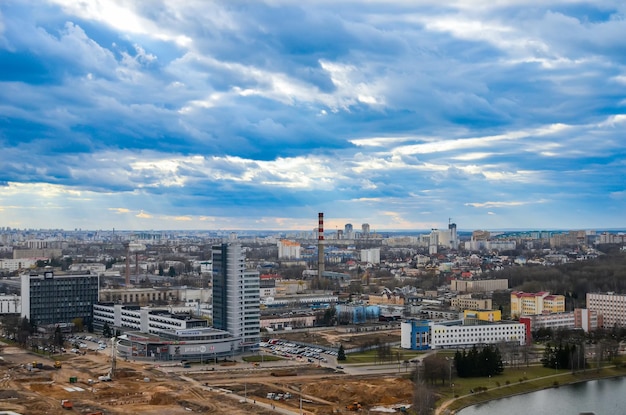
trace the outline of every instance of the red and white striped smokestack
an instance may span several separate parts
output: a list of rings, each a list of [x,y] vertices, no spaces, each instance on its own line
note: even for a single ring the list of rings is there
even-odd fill
[[[324,218],[323,220],[324,213],[318,213],[318,277],[321,279],[324,272],[324,224],[323,226]]]
[[[323,223],[324,221],[323,216],[324,214],[323,213],[319,213],[318,216],[318,240],[324,240],[324,227]]]

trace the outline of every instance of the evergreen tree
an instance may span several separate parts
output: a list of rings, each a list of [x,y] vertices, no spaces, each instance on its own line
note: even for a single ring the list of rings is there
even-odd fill
[[[343,347],[343,345],[340,345],[338,350],[337,359],[339,361],[344,361],[346,360],[346,356],[345,351]]]
[[[103,337],[108,338],[112,337],[112,331],[109,325],[108,326],[108,322],[105,322],[102,331]]]

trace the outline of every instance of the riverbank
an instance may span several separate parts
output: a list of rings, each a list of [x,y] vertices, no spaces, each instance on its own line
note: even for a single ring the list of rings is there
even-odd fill
[[[518,368],[512,377],[510,372],[506,375],[491,379],[475,379],[471,382],[465,382],[475,384],[484,383],[488,386],[473,387],[459,394],[443,400],[437,406],[435,414],[440,415],[453,414],[466,407],[493,400],[571,384],[593,380],[626,376],[626,366],[608,366],[598,369],[590,369],[573,373],[568,371],[556,372],[550,369],[540,368],[544,370],[524,371]],[[519,376],[516,382],[510,380],[521,373],[528,376]],[[547,370],[551,373],[535,376],[537,372],[541,373]],[[468,385],[457,384],[460,389]],[[457,381],[462,382],[467,379],[460,379]]]

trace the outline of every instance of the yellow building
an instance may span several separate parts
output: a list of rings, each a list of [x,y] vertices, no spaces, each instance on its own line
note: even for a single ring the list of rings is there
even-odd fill
[[[501,310],[464,310],[464,320],[472,319],[482,321],[494,322],[495,321],[501,321]]]
[[[552,295],[548,292],[529,293],[521,292],[511,292],[511,318],[517,318],[524,315],[534,315],[560,313],[565,311],[565,297],[562,295]]]

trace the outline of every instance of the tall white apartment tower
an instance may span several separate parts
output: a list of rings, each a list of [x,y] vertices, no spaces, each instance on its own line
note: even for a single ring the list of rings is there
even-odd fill
[[[213,326],[217,329],[225,330],[235,337],[240,338],[240,352],[258,349],[260,338],[260,279],[259,272],[254,270],[246,270],[245,259],[241,245],[236,243],[225,243],[212,247],[213,261]]]
[[[449,233],[449,247],[452,249],[458,249],[458,242],[457,227],[456,223],[449,223],[448,227]]]

